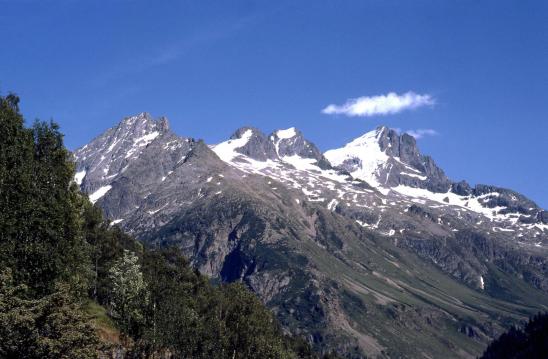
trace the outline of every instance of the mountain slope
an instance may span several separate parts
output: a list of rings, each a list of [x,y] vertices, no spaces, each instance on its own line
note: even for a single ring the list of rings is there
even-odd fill
[[[201,271],[223,281],[245,281],[277,315],[287,331],[303,334],[319,349],[335,348],[344,354],[386,357],[472,357],[478,355],[489,341],[509,324],[547,306],[545,212],[514,192],[486,186],[471,186],[451,182],[429,157],[420,154],[413,139],[383,127],[356,140],[342,149],[322,153],[295,128],[264,134],[256,128],[241,128],[227,141],[214,146],[172,134],[165,120],[153,120],[148,114],[128,118],[75,153],[81,185],[114,222],[149,245],[177,245]]]

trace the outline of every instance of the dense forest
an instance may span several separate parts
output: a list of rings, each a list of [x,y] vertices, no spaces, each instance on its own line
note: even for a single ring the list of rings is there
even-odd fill
[[[191,268],[186,259],[175,249],[148,249],[104,219],[100,209],[93,206],[73,181],[74,169],[70,152],[63,146],[63,136],[55,123],[36,122],[27,128],[19,109],[19,98],[13,94],[0,98],[0,273],[0,358],[92,358],[97,357],[252,358],[317,358],[305,340],[284,335],[273,315],[255,296],[241,284],[212,285],[209,279]]]

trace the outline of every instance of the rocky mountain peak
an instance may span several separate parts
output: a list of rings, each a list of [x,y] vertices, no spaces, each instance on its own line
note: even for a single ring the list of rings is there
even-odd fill
[[[139,136],[156,131],[161,132],[165,132],[169,131],[169,123],[167,117],[161,117],[155,120],[148,112],[143,112],[133,116],[125,117],[118,125],[113,128],[118,133],[123,132],[127,134],[127,137],[135,136]]]
[[[357,146],[363,145],[367,146],[374,142],[378,143],[380,150],[390,156],[397,157],[406,163],[411,163],[416,161],[421,155],[414,137],[406,133],[399,133],[397,130],[389,128],[385,126],[378,126],[375,130],[367,133],[351,142],[352,145]]]
[[[170,129],[169,121],[167,117],[163,116],[158,119],[158,127],[160,131],[169,131]]]
[[[228,144],[232,145],[234,150],[235,151],[256,160],[261,161],[272,160],[277,158],[276,150],[273,144],[265,134],[257,128],[251,127],[241,127],[230,138]]]
[[[328,151],[324,154],[333,166],[339,167],[349,172],[356,178],[361,179],[378,188],[388,188],[403,185],[418,188],[425,188],[437,192],[447,192],[451,185],[450,181],[430,157],[421,155],[415,139],[407,133],[400,134],[395,130],[382,125],[374,130],[366,133],[350,142],[341,148]]]
[[[159,149],[153,151],[165,151],[175,156],[182,156],[178,153],[186,151],[190,140],[176,136],[170,129],[168,119],[164,117],[155,119],[149,113],[143,112],[136,115],[123,118],[117,125],[109,129],[86,145],[78,149],[73,154],[78,165],[75,180],[86,192],[91,193],[90,197],[94,202],[110,189],[112,184],[134,166],[145,153],[147,149],[154,147]]]
[[[76,150],[74,155],[79,159],[89,159],[90,155],[100,153],[104,157],[108,154],[113,158],[117,152],[124,152],[127,159],[137,152],[139,148],[145,147],[158,137],[166,133],[170,133],[168,119],[164,117],[155,120],[149,113],[144,112],[137,115],[126,117],[113,127],[94,139],[88,144]]]
[[[319,149],[310,141],[306,140],[302,132],[294,127],[291,128],[274,131],[269,137],[275,147],[277,155],[281,158],[295,156],[310,159],[315,159],[320,166],[321,167],[329,167],[328,161],[325,158]]]
[[[379,126],[375,131],[377,135],[377,140],[382,151],[386,151],[393,155],[393,149],[398,147],[400,141],[400,137],[396,130],[389,128],[385,126]]]
[[[303,136],[301,132],[294,127],[286,129],[281,129],[273,132],[269,137],[270,141],[274,144],[277,153],[279,157],[290,156],[297,154],[304,145],[305,141]]]
[[[311,142],[305,139],[301,131],[293,127],[286,129],[276,130],[267,136],[257,128],[245,126],[240,128],[231,136],[229,140],[215,146],[216,151],[221,158],[227,157],[226,160],[232,159],[234,155],[228,155],[232,151],[241,154],[258,161],[277,160],[281,160],[295,156],[303,158],[316,160],[319,166],[324,168],[330,167],[329,163],[324,157],[319,149]]]
[[[253,136],[259,135],[259,136],[263,135],[261,131],[258,129],[254,127],[248,126],[244,126],[239,128],[229,137],[229,140],[236,140]]]

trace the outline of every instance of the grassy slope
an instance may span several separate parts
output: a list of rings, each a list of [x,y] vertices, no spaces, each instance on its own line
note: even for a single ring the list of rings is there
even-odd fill
[[[337,289],[342,295],[341,305],[351,326],[341,325],[342,330],[354,335],[360,331],[377,340],[367,349],[370,353],[395,357],[474,357],[482,352],[490,338],[480,333],[475,339],[459,331],[465,325],[491,333],[497,333],[504,329],[504,325],[524,320],[530,315],[548,306],[548,295],[532,288],[517,278],[501,272],[493,266],[492,271],[505,288],[513,288],[512,297],[501,295],[494,283],[486,283],[486,292],[504,299],[494,298],[460,283],[408,252],[395,247],[390,239],[372,234],[368,238],[354,239],[350,236],[346,237],[345,248],[336,256],[311,241],[302,243],[301,249],[311,260],[314,267],[320,268],[325,277],[337,283]],[[368,345],[366,337],[361,344]]]
[[[113,320],[109,317],[105,308],[94,301],[90,300],[85,304],[84,309],[85,313],[90,316],[96,328],[97,333],[102,342],[108,345],[120,345],[121,343],[120,332]]]

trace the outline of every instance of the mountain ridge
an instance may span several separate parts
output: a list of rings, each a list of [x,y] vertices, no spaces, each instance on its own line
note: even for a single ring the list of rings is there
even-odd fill
[[[93,196],[100,188],[111,187],[95,200],[112,221],[149,245],[160,246],[177,245],[199,270],[221,281],[244,281],[273,310],[288,331],[306,335],[317,348],[334,348],[343,353],[357,352],[382,357],[406,347],[405,340],[425,342],[411,333],[394,335],[398,321],[387,317],[391,311],[407,319],[409,324],[434,335],[433,328],[447,334],[453,344],[464,341],[474,349],[466,355],[456,350],[451,352],[453,357],[467,357],[479,354],[483,345],[503,329],[501,319],[514,320],[525,312],[545,307],[548,284],[546,280],[546,224],[542,220],[544,211],[515,192],[492,186],[470,186],[464,182],[451,182],[430,158],[421,154],[413,138],[382,127],[362,136],[367,148],[376,146],[384,155],[367,177],[356,176],[356,169],[362,172],[367,153],[351,154],[335,165],[295,128],[275,131],[268,135],[253,127],[241,127],[227,141],[208,146],[202,141],[176,135],[167,130],[148,141],[121,140],[131,132],[106,132],[75,154],[82,189]],[[477,315],[467,309],[466,314],[446,300],[448,294],[475,308],[471,292],[482,304]],[[429,353],[439,355],[445,339],[436,336]],[[507,308],[506,315],[488,307],[495,302]],[[424,326],[425,312],[436,317],[431,327]],[[365,324],[378,321],[382,335]],[[431,285],[425,288],[417,279],[418,272]],[[150,116],[140,115],[139,121],[155,123]],[[157,128],[145,123],[149,138]],[[131,136],[138,139],[148,135],[139,130]],[[447,294],[432,289],[442,285]],[[120,147],[108,148],[119,139]],[[399,168],[394,175],[389,169]]]

